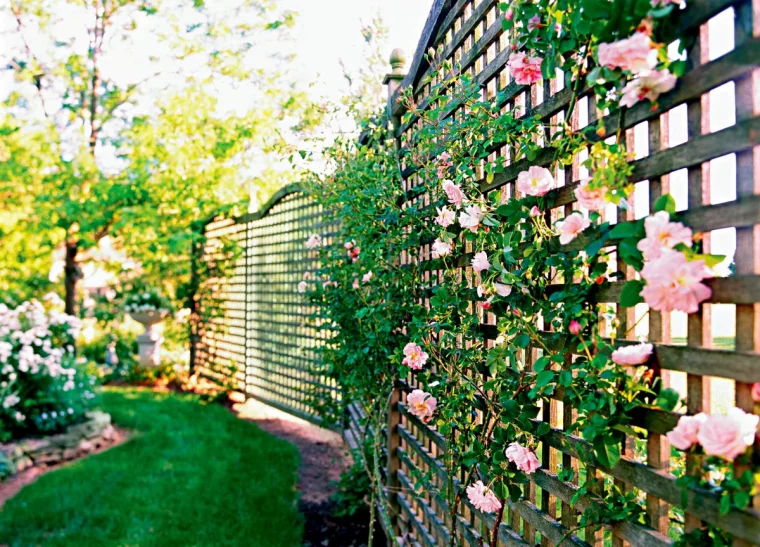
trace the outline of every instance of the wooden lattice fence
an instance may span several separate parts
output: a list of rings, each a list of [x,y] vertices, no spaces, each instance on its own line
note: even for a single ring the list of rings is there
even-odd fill
[[[216,273],[201,281],[202,290],[196,294],[199,320],[194,328],[193,366],[196,371],[214,380],[230,384],[235,390],[311,421],[320,421],[310,401],[321,398],[340,398],[335,383],[326,379],[319,369],[320,363],[316,350],[321,336],[310,322],[313,312],[297,289],[300,282],[318,268],[315,258],[304,247],[304,241],[314,232],[330,234],[334,221],[298,186],[289,186],[279,191],[257,212],[234,218],[220,217],[211,220],[204,226],[204,240],[198,248],[196,259],[205,267],[199,269]]]
[[[673,91],[661,97],[655,110],[643,102],[626,111],[620,123],[626,132],[628,149],[636,154],[632,179],[637,184],[632,212],[619,211],[618,222],[647,215],[660,194],[676,195],[682,221],[705,235],[705,250],[735,255],[735,269],[730,277],[711,280],[712,298],[693,315],[649,313],[648,320],[629,332],[630,339],[646,334],[656,347],[656,357],[664,382],[687,397],[689,414],[735,406],[751,412],[757,409],[750,395],[751,384],[760,380],[760,147],[760,70],[760,5],[757,1],[689,0],[680,31],[696,38],[688,56],[690,68]],[[531,476],[522,501],[509,502],[498,536],[500,545],[603,545],[670,546],[680,524],[674,522],[673,508],[681,505],[681,491],[670,472],[671,451],[665,435],[677,424],[678,414],[652,410],[638,414],[634,424],[647,432],[645,442],[626,442],[623,459],[611,470],[600,467],[587,441],[561,432],[573,419],[573,408],[563,404],[560,391],[538,416],[553,429],[537,451],[543,467]],[[506,63],[511,52],[497,0],[437,0],[433,7],[409,71],[399,88],[414,88],[414,101],[424,109],[433,82],[424,82],[433,73],[424,56],[430,48],[476,79],[486,98],[502,96],[504,110],[517,109],[548,122],[563,119],[572,94],[560,77],[526,87],[511,81]],[[388,497],[397,515],[392,533],[411,545],[449,545],[451,525],[447,500],[430,492],[445,490],[446,439],[409,413],[404,401],[416,378],[409,376],[392,404],[388,418],[387,463]],[[597,492],[614,485],[644,497],[651,527],[624,521],[606,532],[572,532],[579,514],[600,501],[592,494],[573,501],[580,475],[596,478]],[[488,179],[481,171],[480,190],[485,194],[497,193],[504,201],[513,195],[517,174],[535,163],[552,169],[563,185],[552,192],[552,222],[576,209],[573,191],[583,176],[580,157],[568,169],[559,169],[548,152],[531,161],[508,162],[504,171]],[[704,491],[689,490],[685,526],[688,530],[706,521],[733,533],[738,544],[760,544],[760,513],[752,508],[720,514],[718,498]],[[458,529],[466,545],[482,545],[494,524],[494,516],[479,512],[464,499],[458,518]],[[399,90],[391,90],[389,109],[395,120],[401,148],[419,126],[417,117],[400,124],[404,109],[398,100]],[[588,93],[574,111],[572,125],[579,130],[601,117]],[[620,313],[620,332],[627,332],[647,310],[644,305]],[[597,293],[596,302],[616,306],[623,281]],[[406,192],[424,184],[411,166],[403,165]],[[484,314],[483,329],[493,341],[496,336],[494,315]],[[495,142],[490,160],[510,157],[506,146]],[[425,191],[404,205],[423,207],[432,201]],[[559,469],[575,469],[573,482],[563,482],[558,476]],[[711,101],[721,101],[721,120],[710,114]],[[360,408],[350,405],[351,424],[361,422]],[[419,476],[430,476],[428,489],[416,489]],[[528,364],[538,357],[535,349],[523,356]],[[435,280],[440,273],[431,264],[428,279]],[[451,108],[450,116],[467,116],[464,111]],[[464,275],[472,276],[467,256]],[[629,280],[636,273],[627,268],[623,272]],[[427,245],[419,256],[432,256]]]

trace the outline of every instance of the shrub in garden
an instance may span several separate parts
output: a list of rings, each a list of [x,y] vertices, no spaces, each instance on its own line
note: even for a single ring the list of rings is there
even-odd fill
[[[47,307],[37,300],[27,301],[12,309],[0,303],[0,441],[35,435],[55,433],[83,420],[86,412],[91,407],[96,396],[93,391],[94,378],[86,372],[86,365],[75,358],[74,344],[81,323],[78,319],[55,309],[59,303],[56,296]]]

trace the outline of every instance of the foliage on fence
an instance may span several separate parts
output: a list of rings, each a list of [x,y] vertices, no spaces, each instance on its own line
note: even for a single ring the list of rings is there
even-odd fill
[[[758,223],[757,178],[752,162],[758,98],[751,75],[758,58],[750,2],[692,1],[513,1],[462,1],[435,4],[412,71],[390,108],[397,116],[392,140],[387,124],[371,125],[360,144],[340,143],[330,151],[336,173],[315,186],[313,195],[344,220],[334,242],[315,233],[307,242],[322,262],[317,276],[307,281],[327,342],[321,356],[330,375],[343,387],[356,444],[362,446],[383,521],[391,535],[422,544],[603,544],[602,526],[616,545],[728,545],[732,540],[760,542],[760,520],[750,505],[758,493],[752,456],[758,419],[753,413],[752,384],[758,377],[756,302],[758,286],[754,225]],[[738,200],[721,208],[709,207],[703,163],[736,152]],[[711,88],[735,80],[737,124],[709,135],[701,105]],[[737,353],[709,350],[709,305],[726,302],[737,305]],[[707,63],[707,20],[735,3],[736,47],[727,57]],[[710,230],[735,226],[740,250],[734,279],[711,279],[721,258],[709,254]],[[702,375],[719,375],[735,380],[737,408],[724,415],[708,406]],[[668,111],[686,102],[690,129],[687,142],[675,147],[667,142]],[[675,198],[668,193],[669,175],[680,169],[688,169],[688,211],[677,213]],[[671,312],[690,313],[688,349],[669,345]],[[647,123],[651,150],[634,162],[632,129]],[[632,192],[636,183],[649,189],[648,215],[636,219]],[[687,372],[688,400],[668,386],[670,369]],[[636,342],[638,322],[648,322],[648,340]]]

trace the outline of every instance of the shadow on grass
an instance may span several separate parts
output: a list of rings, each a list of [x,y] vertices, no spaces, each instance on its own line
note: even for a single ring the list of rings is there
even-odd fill
[[[296,507],[296,486],[299,458],[295,447],[265,433],[253,424],[238,419],[221,406],[200,404],[196,397],[129,389],[107,390],[103,396],[104,410],[111,413],[115,424],[136,432],[127,443],[44,476],[7,502],[0,514],[0,544],[22,546],[43,544],[47,546],[118,545],[276,546],[291,547],[300,545],[303,525]]]

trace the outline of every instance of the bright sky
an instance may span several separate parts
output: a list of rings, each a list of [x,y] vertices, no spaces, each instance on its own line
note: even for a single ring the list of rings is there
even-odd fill
[[[339,60],[343,60],[349,68],[359,65],[362,60],[364,40],[360,31],[363,22],[369,22],[377,13],[381,16],[390,32],[386,56],[395,48],[404,49],[408,59],[412,57],[433,0],[281,0],[282,7],[297,11],[301,14],[296,23],[296,34],[298,56],[296,63],[300,79],[308,83],[321,79],[327,84],[327,92],[331,88],[336,90],[344,85]]]

